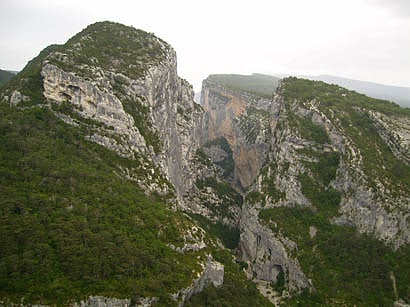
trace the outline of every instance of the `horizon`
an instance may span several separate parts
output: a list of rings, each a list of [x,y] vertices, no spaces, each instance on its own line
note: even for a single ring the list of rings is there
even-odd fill
[[[410,87],[410,39],[408,35],[410,28],[410,3],[405,0],[396,0],[385,3],[379,0],[337,1],[314,0],[307,3],[301,0],[293,0],[288,2],[257,0],[253,2],[239,1],[234,4],[224,1],[211,1],[200,7],[186,0],[172,3],[161,0],[135,2],[122,0],[115,4],[92,1],[82,2],[75,0],[63,4],[48,0],[23,0],[19,1],[5,0],[0,3],[1,10],[8,13],[0,20],[2,38],[0,52],[0,69],[19,71],[44,48],[51,44],[62,44],[90,24],[103,20],[110,20],[150,32],[169,43],[178,53],[178,73],[193,85],[195,92],[199,92],[202,81],[210,74],[237,74],[246,75],[258,73],[274,76],[283,74],[298,76],[314,76],[327,75],[390,86]]]

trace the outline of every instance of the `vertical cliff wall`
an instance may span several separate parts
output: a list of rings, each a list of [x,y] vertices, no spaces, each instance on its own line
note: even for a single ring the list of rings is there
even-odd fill
[[[206,123],[205,138],[210,141],[222,137],[226,139],[232,151],[234,167],[232,185],[242,193],[252,184],[265,161],[268,147],[266,140],[269,128],[268,124],[269,104],[269,99],[264,98],[245,92],[231,90],[225,86],[206,79],[203,83],[201,97],[201,104],[206,113],[205,118]]]

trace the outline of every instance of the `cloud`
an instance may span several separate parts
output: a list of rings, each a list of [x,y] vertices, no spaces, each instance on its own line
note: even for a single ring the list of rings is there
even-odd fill
[[[409,18],[410,16],[410,1],[408,0],[387,0],[389,1],[383,0],[364,0],[370,5],[375,5],[383,8],[389,11],[393,15],[399,17],[405,18]]]

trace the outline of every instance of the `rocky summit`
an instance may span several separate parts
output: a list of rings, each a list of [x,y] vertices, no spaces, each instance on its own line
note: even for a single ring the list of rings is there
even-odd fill
[[[53,45],[46,48],[17,75],[0,87],[0,173],[0,235],[0,305],[139,306],[344,306],[405,305],[410,302],[410,111],[390,102],[371,98],[335,85],[291,77],[280,80],[266,75],[210,75],[203,83],[200,104],[195,103],[192,86],[177,75],[176,53],[170,45],[150,33],[112,22],[99,22],[89,26],[62,45]]]

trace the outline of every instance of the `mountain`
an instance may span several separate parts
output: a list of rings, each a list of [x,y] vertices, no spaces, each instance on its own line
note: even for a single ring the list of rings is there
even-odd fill
[[[209,288],[203,295],[209,301],[229,300],[234,306],[267,305],[268,301],[263,298],[241,270],[240,264],[233,261],[231,251],[217,238],[222,233],[236,245],[239,237],[232,227],[195,216],[189,208],[188,191],[195,188],[201,196],[196,185],[203,159],[199,147],[203,109],[193,102],[192,86],[177,76],[175,52],[170,45],[149,33],[112,22],[100,22],[89,26],[62,45],[53,45],[46,48],[1,90],[0,149],[0,219],[0,300],[2,305],[21,304],[75,305],[90,306],[105,304],[112,306],[146,305],[173,306],[188,304],[190,298]],[[214,182],[216,188],[224,188],[224,194],[213,196],[213,201],[231,200],[236,207],[237,193],[222,183]],[[215,169],[204,165],[202,172],[210,174]],[[232,196],[224,195],[229,190]]]
[[[356,80],[344,78],[328,75],[320,75],[318,76],[303,76],[303,78],[320,81],[341,86],[375,98],[383,99],[395,102],[404,107],[410,108],[410,87],[401,87],[381,84],[370,82]]]
[[[376,305],[407,304],[410,300],[410,227],[409,223],[410,167],[410,111],[390,102],[367,97],[338,86],[304,79],[288,78],[281,80],[265,75],[211,75],[203,82],[200,105],[195,103],[192,86],[177,75],[176,53],[171,46],[153,34],[112,22],[99,22],[89,26],[63,44],[48,46],[16,76],[0,89],[0,238],[0,305],[129,306],[267,306],[283,304],[291,306]]]
[[[15,75],[15,73],[4,70],[1,70],[0,68],[0,85],[1,85],[7,82],[12,79]]]
[[[209,139],[224,140],[226,144],[206,155],[217,164],[221,156],[232,156],[233,164],[230,182],[244,197],[239,223],[240,234],[239,259],[246,263],[247,274],[257,285],[259,290],[274,303],[280,301],[290,293],[294,298],[283,301],[288,305],[375,305],[380,304],[391,305],[400,298],[409,301],[410,285],[409,275],[410,243],[409,219],[410,189],[409,147],[410,111],[389,102],[370,98],[335,85],[303,79],[284,78],[272,98],[268,99],[247,88],[234,90],[227,81],[211,77],[203,82],[201,101],[207,116],[207,134]]]

